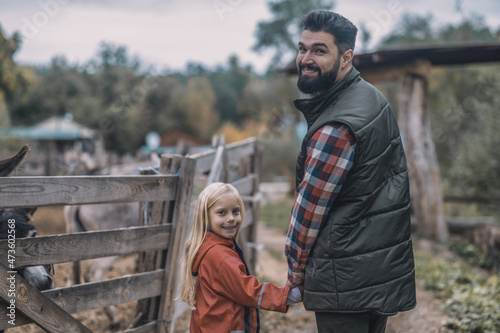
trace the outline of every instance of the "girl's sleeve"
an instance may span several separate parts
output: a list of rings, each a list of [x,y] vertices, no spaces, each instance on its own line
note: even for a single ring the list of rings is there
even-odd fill
[[[288,287],[279,287],[272,283],[260,283],[256,277],[245,273],[245,266],[237,257],[226,257],[220,264],[217,270],[217,276],[215,280],[214,290],[243,306],[280,312],[286,312],[288,308],[286,304],[290,288]]]

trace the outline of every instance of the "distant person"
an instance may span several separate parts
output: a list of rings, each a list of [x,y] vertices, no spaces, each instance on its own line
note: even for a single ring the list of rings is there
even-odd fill
[[[258,308],[286,313],[289,304],[300,301],[300,292],[297,287],[291,291],[289,287],[278,287],[271,283],[260,284],[256,277],[249,274],[242,252],[236,242],[244,216],[244,207],[240,194],[232,185],[223,183],[213,183],[205,188],[200,194],[197,200],[194,213],[194,225],[183,254],[182,281],[181,297],[192,309],[190,328],[190,333],[207,332],[219,333],[226,332],[259,332],[259,323]]]
[[[303,32],[299,42],[296,63],[298,70],[297,86],[302,93],[310,94],[310,98],[294,100],[295,106],[304,114],[308,127],[297,161],[296,172],[296,195],[291,214],[285,249],[289,269],[287,286],[300,286],[304,291],[304,305],[307,310],[314,311],[319,332],[351,333],[384,332],[388,316],[416,307],[414,264],[411,235],[409,182],[404,151],[396,119],[387,101],[377,89],[363,80],[352,64],[357,29],[349,20],[334,12],[318,10],[309,13],[302,18]]]

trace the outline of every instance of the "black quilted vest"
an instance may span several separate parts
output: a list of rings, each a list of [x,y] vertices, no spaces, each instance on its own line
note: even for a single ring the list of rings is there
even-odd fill
[[[295,105],[304,115],[308,124],[308,131],[304,138],[297,162],[297,185],[303,178],[307,144],[316,130],[328,123],[341,123],[347,125],[355,135],[356,145],[354,163],[339,194],[330,210],[327,222],[319,234],[306,265],[304,305],[308,311],[363,312],[369,311],[385,315],[390,315],[416,307],[414,264],[411,235],[409,181],[402,141],[396,119],[387,101],[379,91],[360,77],[358,71],[353,67],[346,77],[327,92],[313,98],[295,100]]]

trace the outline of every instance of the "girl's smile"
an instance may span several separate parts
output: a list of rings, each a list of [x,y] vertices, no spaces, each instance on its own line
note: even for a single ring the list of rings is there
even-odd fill
[[[241,209],[237,198],[233,195],[229,195],[223,197],[216,201],[214,205],[210,207],[208,212],[209,214],[210,230],[222,237],[227,238],[234,238],[237,234],[241,226],[242,221],[241,218]]]

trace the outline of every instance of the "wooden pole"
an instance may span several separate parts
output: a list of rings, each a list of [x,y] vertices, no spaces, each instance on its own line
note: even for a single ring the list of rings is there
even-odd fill
[[[179,168],[177,171],[179,175],[176,197],[173,214],[172,227],[168,250],[165,262],[165,274],[162,292],[162,298],[159,305],[158,318],[161,321],[157,328],[157,333],[165,333],[171,331],[172,314],[174,313],[176,289],[178,285],[178,275],[180,271],[180,262],[179,257],[182,253],[181,246],[181,238],[183,229],[187,222],[189,215],[190,202],[193,190],[194,177],[196,168],[196,160],[189,157],[181,157]]]
[[[8,270],[4,265],[0,265],[0,277],[3,284],[0,290],[0,298],[13,308],[10,312],[15,323],[15,316],[16,310],[31,320],[47,332],[79,332],[92,333],[89,329],[73,317],[52,301],[42,295],[43,294],[18,275]]]
[[[412,200],[412,209],[417,221],[417,234],[427,238],[433,239],[443,242],[447,240],[448,236],[444,211],[444,206],[439,171],[434,143],[432,140],[429,116],[427,108],[427,100],[428,96],[426,76],[408,72],[399,79],[399,121],[405,149],[410,177],[410,192]]]

